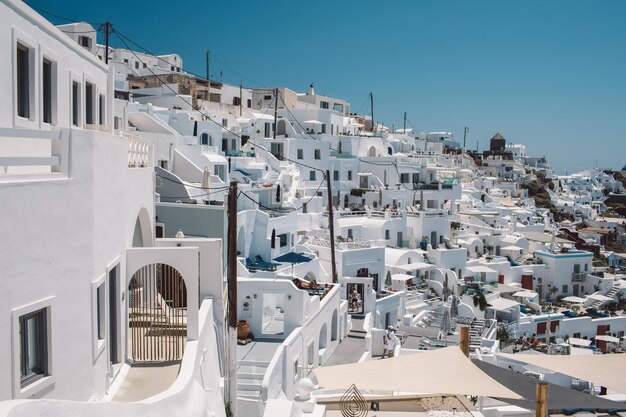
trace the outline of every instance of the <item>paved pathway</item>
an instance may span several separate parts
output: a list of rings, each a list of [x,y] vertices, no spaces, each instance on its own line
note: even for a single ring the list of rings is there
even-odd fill
[[[180,366],[180,361],[155,364],[144,364],[132,366],[112,401],[125,402],[131,402],[143,400],[167,390],[174,382],[178,374]]]

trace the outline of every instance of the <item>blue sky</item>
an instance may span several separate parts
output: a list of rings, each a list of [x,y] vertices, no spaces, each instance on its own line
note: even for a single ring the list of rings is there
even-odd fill
[[[236,1],[119,1],[89,2],[73,0],[31,0],[27,3],[60,16],[95,22],[110,21],[119,31],[154,53],[180,53],[186,70],[205,75],[205,50],[211,49],[213,77],[223,72],[223,81],[253,87],[285,86],[303,92],[313,80],[318,93],[350,100],[353,111],[369,112],[368,105],[362,106],[371,90],[375,97],[375,118],[387,125],[401,124],[404,110],[412,127],[419,131],[450,130],[462,141],[464,126],[469,127],[468,147],[487,147],[489,138],[498,131],[509,141],[526,144],[530,154],[547,156],[560,173],[595,166],[620,169],[626,159],[626,0],[590,1],[567,0],[535,1],[414,1]],[[43,13],[54,24],[66,22]],[[113,37],[113,46],[123,46]]]

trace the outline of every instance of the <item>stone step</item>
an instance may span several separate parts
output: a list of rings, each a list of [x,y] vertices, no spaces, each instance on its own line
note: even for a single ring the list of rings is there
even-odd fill
[[[244,379],[259,380],[263,380],[265,373],[241,372],[241,371],[237,373],[237,379]]]
[[[247,359],[243,360],[238,360],[237,362],[237,366],[247,366],[268,367],[270,363],[270,361],[264,360],[254,360]]]
[[[249,390],[239,389],[239,386],[237,392],[237,397],[244,398],[261,398],[262,391],[260,390]]]
[[[237,378],[237,391],[243,390],[248,391],[260,391],[262,388],[262,379],[253,379]]]

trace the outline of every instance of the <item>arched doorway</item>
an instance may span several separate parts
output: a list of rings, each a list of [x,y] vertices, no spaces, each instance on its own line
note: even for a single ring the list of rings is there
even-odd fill
[[[376,148],[373,146],[372,145],[369,149],[368,156],[372,157],[376,156]]]
[[[237,238],[237,247],[238,255],[241,256],[246,256],[246,237],[245,228],[240,226]]]
[[[184,280],[176,268],[165,264],[158,263],[144,266],[135,272],[129,283],[128,290],[129,330],[129,355],[136,362],[165,362],[179,360],[183,356],[187,333],[187,292]]]
[[[327,325],[325,322],[320,329],[319,340],[319,355],[320,366],[322,363],[323,351],[327,346],[327,337],[328,339]]]
[[[150,216],[146,208],[142,208],[137,216],[133,232],[132,243],[132,247],[148,247],[152,246],[152,233],[151,227]]]
[[[279,135],[285,135],[286,133],[286,124],[285,120],[279,120],[277,123],[277,130],[276,134]]]

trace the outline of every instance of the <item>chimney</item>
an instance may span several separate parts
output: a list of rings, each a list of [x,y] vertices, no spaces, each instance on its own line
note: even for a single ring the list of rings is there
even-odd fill
[[[315,95],[314,87],[314,83],[313,82],[310,84],[309,91],[309,95]]]

